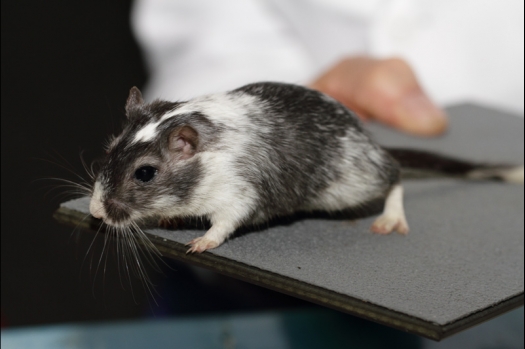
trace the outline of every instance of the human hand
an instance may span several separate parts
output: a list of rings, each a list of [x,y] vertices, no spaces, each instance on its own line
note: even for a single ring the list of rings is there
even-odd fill
[[[327,94],[339,101],[365,119],[370,118],[407,132],[418,135],[427,136],[439,135],[445,131],[448,125],[448,121],[445,113],[430,101],[419,84],[413,71],[405,61],[396,58],[388,59],[375,59],[367,57],[353,57],[342,60],[314,81],[310,86],[311,87]]]

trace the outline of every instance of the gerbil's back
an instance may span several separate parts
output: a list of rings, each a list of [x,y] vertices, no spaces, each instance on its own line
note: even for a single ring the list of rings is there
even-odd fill
[[[341,177],[341,169],[339,165],[343,157],[347,156],[348,141],[356,141],[356,147],[371,145],[369,140],[356,116],[336,101],[316,91],[300,86],[275,83],[256,83],[239,88],[229,93],[235,96],[249,95],[255,97],[259,105],[256,111],[248,116],[255,126],[256,133],[253,140],[238,161],[238,171],[252,184],[259,195],[260,201],[257,213],[261,218],[281,214],[293,213]]]
[[[246,94],[255,97],[260,100],[266,112],[260,120],[257,115],[252,115],[253,122],[264,124],[274,121],[279,125],[307,134],[318,135],[324,137],[331,135],[335,137],[344,135],[345,130],[352,128],[361,133],[363,129],[356,115],[332,98],[317,91],[302,86],[275,82],[261,82],[247,85],[232,91],[233,94]],[[301,142],[301,137],[296,140]]]

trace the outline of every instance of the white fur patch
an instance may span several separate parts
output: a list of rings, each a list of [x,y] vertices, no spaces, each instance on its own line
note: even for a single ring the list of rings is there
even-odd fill
[[[404,216],[403,193],[403,189],[401,185],[395,185],[392,189],[387,198],[385,202],[385,212],[389,213],[393,215],[400,216],[400,215]]]
[[[260,108],[257,98],[249,95],[231,95],[227,93],[219,93],[217,94],[209,95],[196,98],[186,103],[181,107],[173,111],[167,113],[161,117],[160,121],[163,121],[174,116],[194,112],[200,112],[207,116],[210,120],[221,122],[226,124],[230,121],[237,123],[243,119],[246,119],[246,114],[253,108]]]
[[[93,194],[90,201],[90,205],[89,207],[91,215],[96,218],[102,219],[106,219],[106,213],[103,205],[102,202],[103,191],[101,183],[97,181],[94,186]]]
[[[261,112],[261,106],[254,96],[242,95],[215,94],[194,99],[175,111],[166,114],[160,120],[165,120],[176,115],[194,112],[203,113],[210,121],[236,127],[234,129],[226,128],[221,135],[220,139],[213,152],[204,151],[195,155],[202,163],[206,164],[203,177],[193,192],[191,201],[184,206],[172,205],[169,215],[174,216],[182,216],[189,215],[210,217],[212,227],[206,237],[220,244],[250,217],[253,212],[257,197],[256,189],[238,172],[237,160],[249,151],[248,146],[258,144],[258,134],[265,131],[255,126],[249,116],[252,113]]]
[[[392,189],[385,201],[385,206],[383,214],[376,219],[371,228],[372,231],[381,234],[388,234],[394,231],[396,231],[401,234],[407,234],[409,230],[405,215],[403,201],[403,188],[399,185],[395,185]]]
[[[228,124],[232,123],[241,127],[248,122],[246,115],[253,108],[260,108],[257,104],[257,98],[249,95],[230,95],[226,92],[217,94],[198,97],[187,102],[182,106],[165,114],[156,122],[149,123],[140,129],[136,134],[132,143],[141,142],[145,142],[154,138],[158,132],[157,128],[162,122],[175,116],[195,112],[200,112],[207,116],[210,120]]]
[[[136,133],[133,143],[140,142],[145,142],[150,140],[154,138],[157,134],[157,128],[160,123],[161,122],[153,122],[155,123],[150,123],[146,125]]]
[[[502,174],[502,177],[506,182],[520,184],[524,184],[524,166],[521,166],[507,171]]]
[[[195,158],[206,164],[203,176],[192,194],[192,199],[186,205],[168,204],[164,201],[160,206],[167,208],[162,214],[166,216],[206,216],[210,218],[212,227],[206,235],[206,239],[198,241],[212,241],[217,245],[221,243],[252,215],[258,197],[255,189],[238,171],[237,160],[262,143],[258,135],[271,130],[254,124],[249,115],[262,112],[261,102],[255,97],[249,95],[220,93],[196,98],[187,102],[179,108],[163,115],[158,122],[148,124],[138,131],[134,139],[137,142],[148,141],[156,136],[158,124],[177,115],[199,112],[205,115],[210,121],[227,126],[224,130],[213,152],[204,151],[196,154]],[[195,251],[200,252],[204,250],[197,247]],[[206,245],[204,249],[211,248]]]
[[[340,179],[331,183],[330,186],[323,191],[316,200],[308,203],[304,208],[308,210],[317,210],[336,211],[360,205],[383,194],[380,191],[384,184],[382,179],[372,173],[364,176],[361,170],[356,170],[356,165],[355,161],[356,157],[362,157],[363,151],[367,154],[366,158],[371,160],[379,164],[383,161],[379,154],[376,150],[369,147],[360,147],[365,141],[355,137],[354,134],[351,139],[348,135],[342,139],[344,147],[344,154],[341,158],[337,160],[337,167],[342,175]]]
[[[468,178],[478,180],[491,179],[489,178],[497,177],[501,178],[504,182],[519,184],[524,184],[524,166],[519,166],[509,169],[499,169],[475,170],[471,172],[467,176]]]

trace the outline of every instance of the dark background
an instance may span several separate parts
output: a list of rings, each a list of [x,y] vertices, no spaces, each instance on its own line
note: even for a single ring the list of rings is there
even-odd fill
[[[98,238],[90,254],[83,264],[84,257],[93,238],[92,234],[72,233],[72,228],[59,225],[51,217],[63,197],[56,197],[62,190],[47,191],[60,183],[41,179],[50,177],[76,179],[58,163],[84,175],[78,154],[84,149],[86,159],[91,160],[100,154],[101,144],[123,117],[124,103],[131,85],[144,85],[146,75],[139,50],[133,40],[129,24],[130,2],[124,1],[2,1],[2,63],[1,67],[2,87],[1,94],[2,187],[1,254],[2,261],[1,304],[3,317],[10,326],[73,321],[133,317],[143,313],[146,304],[140,284],[134,284],[136,303],[129,287],[122,288],[115,263],[110,259],[103,281],[101,271],[95,276],[96,259],[90,266],[90,258],[100,256],[102,239]]]
[[[62,322],[96,321],[129,318],[261,309],[307,304],[296,299],[209,272],[196,272],[194,268],[169,260],[169,269],[161,263],[163,274],[147,266],[146,272],[155,284],[155,304],[138,279],[127,280],[125,269],[116,262],[114,245],[108,243],[109,258],[97,263],[104,249],[104,236],[83,232],[59,224],[51,218],[59,204],[68,198],[59,182],[49,179],[55,177],[79,182],[73,172],[86,177],[80,158],[81,151],[88,164],[102,154],[102,145],[109,135],[117,131],[124,118],[124,104],[131,86],[143,87],[147,77],[140,51],[133,39],[129,22],[131,1],[101,1],[79,2],[57,1],[12,1],[1,2],[2,18],[2,110],[2,144],[1,297],[2,323],[9,326],[20,326]]]

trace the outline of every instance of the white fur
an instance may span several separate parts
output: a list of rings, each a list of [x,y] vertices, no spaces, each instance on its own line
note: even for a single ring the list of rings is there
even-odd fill
[[[227,93],[218,93],[216,94],[199,97],[189,101],[179,108],[162,116],[160,121],[163,121],[174,116],[194,112],[200,112],[207,116],[210,120],[229,125],[243,126],[254,125],[247,116],[248,112],[260,110],[260,103],[256,97],[248,95],[231,95]]]
[[[211,228],[204,236],[204,240],[195,241],[201,244],[213,242],[218,246],[244,222],[253,212],[255,206],[257,195],[255,189],[238,174],[233,170],[235,167],[233,163],[236,159],[235,155],[224,153],[205,153],[200,154],[202,161],[207,164],[204,177],[195,190],[192,199],[189,204],[173,213],[182,213],[180,210],[199,216],[199,215],[208,216],[212,224]]]
[[[257,196],[255,189],[236,171],[235,163],[241,156],[247,152],[247,146],[257,141],[257,133],[270,132],[269,129],[256,128],[248,116],[252,113],[260,112],[260,104],[255,97],[247,95],[233,96],[226,93],[220,93],[196,98],[187,102],[182,106],[161,116],[159,121],[148,124],[138,131],[134,138],[134,142],[144,142],[153,139],[157,134],[160,123],[175,116],[194,112],[203,113],[210,120],[220,125],[226,125],[220,140],[212,152],[201,152],[196,154],[194,160],[200,159],[206,165],[203,177],[193,192],[191,201],[184,205],[176,205],[177,198],[170,197],[158,198],[157,206],[164,209],[162,214],[166,216],[206,216],[210,218],[213,227],[202,237],[192,241],[192,251],[202,252],[206,249],[218,246],[253,213]]]
[[[388,234],[395,230],[399,233],[404,234],[408,233],[409,229],[405,215],[403,201],[403,189],[401,185],[396,185],[391,190],[385,202],[385,206],[383,214],[375,220],[371,228],[372,231],[381,234]]]
[[[97,181],[94,186],[93,194],[90,201],[90,205],[89,207],[91,215],[96,218],[102,219],[106,219],[106,213],[104,207],[102,203],[103,191],[101,183]]]
[[[382,159],[375,149],[368,146],[363,148],[359,147],[359,144],[368,144],[354,136],[347,135],[342,140],[345,147],[343,155],[340,159],[334,159],[335,163],[334,166],[338,167],[341,177],[321,193],[316,200],[305,205],[305,210],[319,210],[336,211],[358,206],[365,202],[378,197],[383,194],[377,190],[383,187],[383,180],[376,176],[363,176],[362,170],[356,171],[356,163],[354,162],[356,158],[367,159],[380,164]],[[365,151],[367,156],[362,156]]]
[[[212,224],[211,229],[204,235],[203,239],[197,239],[192,243],[196,250],[200,250],[198,246],[219,245],[245,221],[253,212],[257,198],[256,190],[236,170],[236,161],[248,151],[247,146],[257,141],[257,132],[261,132],[248,117],[249,113],[259,110],[253,96],[240,96],[232,97],[226,94],[218,94],[194,99],[180,108],[163,116],[161,120],[180,114],[196,111],[203,113],[212,121],[219,122],[228,126],[235,126],[235,131],[226,127],[221,135],[219,143],[215,146],[213,152],[202,152],[195,155],[206,165],[203,178],[193,192],[191,201],[183,207],[175,204],[169,214],[171,216],[179,216],[192,215],[209,217]]]
[[[177,115],[183,114],[184,113],[189,111],[184,111],[184,108],[185,106],[176,109],[169,112],[168,112],[162,116],[161,115],[160,121],[163,121]]]
[[[354,176],[350,173],[347,172],[342,175],[341,179],[333,183],[326,189],[319,196],[315,201],[307,204],[304,208],[307,210],[317,210],[336,211],[343,210],[350,207],[356,207],[374,197],[376,193],[375,189],[379,187],[381,183],[377,183],[373,180],[367,180],[361,176]]]
[[[150,140],[154,138],[157,134],[157,128],[160,123],[161,122],[154,122],[146,125],[141,129],[137,132],[132,143],[141,142],[145,142]]]
[[[499,177],[506,182],[511,183],[520,184],[524,184],[524,166],[520,166],[509,169],[500,169],[476,170],[469,173],[467,177],[471,179],[481,180],[485,179],[489,179],[495,177]]]
[[[509,170],[508,170],[503,173],[502,172],[502,177],[506,182],[520,184],[524,184],[524,166],[520,166]]]
[[[385,202],[385,213],[389,213],[397,216],[402,215],[404,216],[403,195],[403,189],[401,185],[397,185],[392,188]]]
[[[144,126],[136,133],[133,143],[140,142],[145,142],[154,138],[157,134],[159,125],[164,121],[175,116],[195,112],[200,112],[207,116],[210,120],[222,123],[227,125],[232,124],[241,127],[247,127],[252,124],[246,116],[256,104],[260,104],[255,97],[248,95],[237,95],[233,96],[226,93],[219,93],[217,94],[204,96],[193,99],[187,102],[181,107],[167,113],[162,116],[159,121],[150,123]]]
[[[235,162],[247,151],[246,147],[256,140],[254,125],[247,115],[255,103],[252,96],[238,97],[233,98],[225,94],[218,94],[194,99],[177,110],[180,114],[192,111],[202,112],[210,119],[229,125],[235,125],[236,130],[225,129],[213,152],[202,152],[195,155],[200,158],[201,162],[206,164],[204,175],[194,192],[193,198],[185,210],[197,215],[209,215],[213,223],[215,217],[223,217],[218,220],[238,221],[244,219],[252,207],[256,197],[255,191],[241,175],[235,172]],[[166,114],[163,118],[175,116]]]
[[[127,225],[126,221],[120,222],[116,222],[112,221],[110,217],[108,217],[107,213],[103,204],[104,191],[103,186],[100,181],[96,181],[94,186],[93,193],[90,202],[89,209],[92,216],[98,219],[102,219],[106,224],[113,226],[122,227],[126,227]],[[130,221],[133,221],[142,216],[136,212],[130,212]]]

